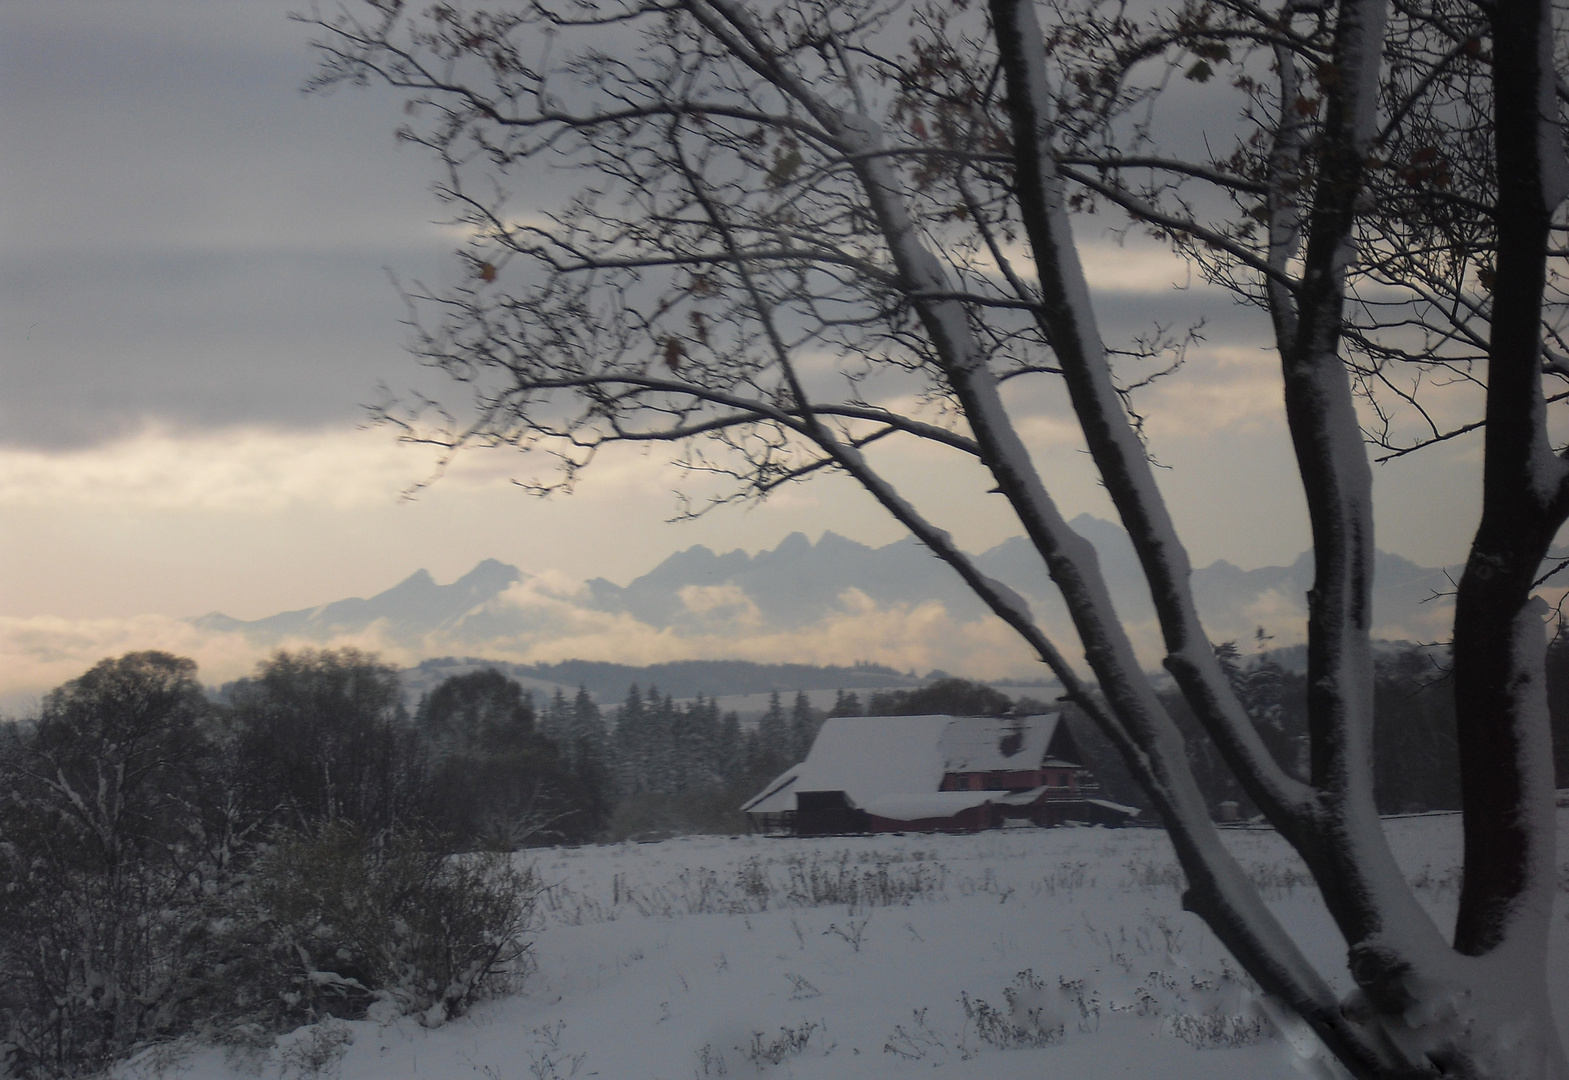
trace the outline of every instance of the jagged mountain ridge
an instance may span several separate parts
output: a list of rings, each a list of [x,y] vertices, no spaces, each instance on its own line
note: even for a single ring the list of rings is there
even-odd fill
[[[218,631],[238,631],[257,638],[305,637],[327,639],[338,634],[358,632],[383,619],[394,632],[425,634],[455,626],[527,576],[514,566],[487,558],[458,580],[448,585],[438,585],[426,570],[421,569],[393,587],[370,598],[351,598],[247,621],[214,612],[191,620],[199,628]]]
[[[867,600],[880,609],[914,609],[937,602],[959,623],[985,619],[986,611],[953,572],[911,537],[876,549],[827,531],[815,544],[799,531],[754,556],[740,550],[720,554],[699,545],[675,553],[624,587],[596,577],[571,596],[552,595],[550,605],[525,602],[516,593],[532,579],[517,568],[490,558],[450,585],[438,585],[424,569],[382,593],[246,621],[215,613],[191,620],[203,629],[240,633],[259,642],[324,641],[376,627],[384,640],[412,646],[440,642],[442,653],[551,633],[574,611],[623,616],[676,636],[808,629]],[[1257,624],[1272,633],[1299,633],[1313,572],[1313,556],[1309,551],[1289,565],[1243,570],[1223,560],[1193,572],[1194,594],[1211,635],[1218,640],[1250,636]],[[1398,555],[1378,553],[1374,600],[1375,632],[1384,637],[1424,637],[1414,629],[1442,625],[1450,601],[1430,599],[1450,586],[1447,570],[1420,567]],[[1153,623],[1155,613],[1130,540],[1119,526],[1083,514],[1070,524],[1094,544],[1118,610],[1130,627]],[[1061,633],[1067,614],[1032,547],[1020,536],[976,556],[982,571],[1009,584],[1033,603],[1042,624]]]

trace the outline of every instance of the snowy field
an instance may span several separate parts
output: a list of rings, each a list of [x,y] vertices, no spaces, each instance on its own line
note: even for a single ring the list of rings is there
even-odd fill
[[[528,852],[547,890],[540,901],[533,971],[519,996],[487,1003],[436,1030],[410,1018],[324,1023],[283,1037],[269,1054],[242,1061],[215,1049],[149,1054],[117,1071],[123,1078],[421,1080],[706,1080],[713,1077],[872,1078],[944,1077],[995,1080],[1138,1077],[1166,1080],[1330,1076],[1311,1046],[1261,1000],[1212,935],[1180,906],[1181,876],[1163,833],[1153,830],[1029,829],[964,836],[899,835],[805,840],[695,837],[655,843]],[[1336,937],[1315,890],[1283,842],[1270,832],[1236,830],[1226,837],[1278,913],[1340,990],[1349,985]],[[1440,924],[1448,927],[1458,898],[1459,817],[1431,816],[1387,821],[1402,867]],[[1569,811],[1559,810],[1559,879],[1550,967],[1560,1026],[1569,1030]]]

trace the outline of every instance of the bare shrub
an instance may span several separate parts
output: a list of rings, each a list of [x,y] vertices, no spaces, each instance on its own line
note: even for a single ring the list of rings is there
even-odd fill
[[[785,862],[788,878],[785,897],[795,906],[844,906],[853,911],[874,907],[903,906],[916,900],[929,898],[944,889],[948,874],[947,867],[921,862],[901,864],[879,856],[870,868],[858,865],[847,850],[830,859],[815,853],[809,859],[798,855]]]
[[[831,923],[828,928],[823,932],[824,936],[832,935],[838,937],[852,947],[852,951],[858,953],[863,945],[866,931],[869,920],[865,918],[848,920],[846,926],[842,927],[835,923]]]
[[[1065,1032],[1065,1026],[1049,1003],[1045,983],[1035,977],[1032,971],[1028,969],[1017,974],[1012,985],[1005,987],[1003,993],[1007,1008],[1005,1012],[982,1000],[961,992],[960,1002],[969,1024],[982,1041],[999,1049],[1022,1048],[1037,1048],[1061,1042]]]
[[[907,1060],[922,1060],[935,1053],[939,1054],[947,1051],[947,1045],[939,1034],[929,1026],[926,1019],[927,1009],[923,1008],[912,1010],[912,1025],[909,1029],[902,1025],[895,1025],[893,1034],[885,1044],[883,1051]]]
[[[1265,1036],[1265,1027],[1261,1019],[1229,1014],[1177,1014],[1168,1018],[1165,1026],[1172,1034],[1196,1049],[1213,1048],[1233,1048],[1247,1045]]]
[[[723,1076],[728,1075],[728,1064],[722,1053],[714,1049],[711,1043],[705,1043],[696,1053],[699,1065],[703,1076]]]
[[[684,914],[750,914],[781,907],[844,906],[851,915],[877,907],[906,906],[918,900],[933,900],[943,895],[950,875],[945,865],[863,853],[857,857],[845,850],[832,854],[791,854],[779,860],[754,856],[744,862],[728,877],[706,867],[685,868],[663,884],[632,883],[619,873],[612,880],[608,902],[559,882],[541,887],[542,907],[549,917],[569,925],[611,921],[628,908],[646,917],[672,917]],[[1007,891],[991,886],[987,887],[1005,899]]]
[[[803,976],[795,973],[786,973],[785,977],[791,984],[792,990],[789,996],[791,1000],[807,1000],[821,996],[821,991],[813,984]]]
[[[760,1032],[753,1032],[749,1046],[738,1048],[760,1071],[764,1065],[778,1065],[788,1058],[798,1055],[806,1049],[813,1033],[819,1029],[819,1025],[812,1022],[804,1022],[796,1027],[780,1026],[779,1035],[770,1039]]]
[[[566,1026],[564,1022],[558,1020],[555,1025],[539,1027],[534,1030],[536,1044],[529,1052],[529,1071],[534,1080],[566,1080],[577,1075],[587,1057],[587,1051],[569,1051],[561,1045],[561,1035]]]
[[[510,989],[524,973],[537,888],[532,870],[519,870],[507,856],[491,853],[449,856],[427,834],[395,831],[372,836],[341,820],[310,834],[288,834],[261,859],[226,938],[237,954],[218,989],[231,995],[230,1008],[243,1019],[267,1023],[363,1016],[373,1000],[391,1000],[401,1012],[419,1012],[422,1022],[436,1025],[481,998]]]

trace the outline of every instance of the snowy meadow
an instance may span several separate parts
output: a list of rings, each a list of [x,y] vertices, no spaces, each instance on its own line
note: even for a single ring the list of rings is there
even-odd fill
[[[1000,1080],[1048,1077],[1254,1078],[1340,1075],[1302,1030],[1265,1000],[1199,920],[1181,909],[1182,876],[1163,832],[1152,829],[1009,829],[960,837],[920,834],[820,838],[690,837],[660,842],[535,850],[518,855],[540,878],[529,973],[520,994],[486,1003],[436,1029],[385,1012],[360,1021],[332,1020],[302,1028],[249,1055],[187,1044],[149,1050],[116,1070],[117,1078],[420,1080],[556,1080],[593,1076],[623,1080],[684,1080],[771,1075],[809,1080],[930,1076]],[[1339,989],[1349,989],[1342,949],[1314,886],[1283,841],[1268,830],[1233,829],[1225,837],[1280,916]],[[1385,821],[1404,873],[1440,926],[1452,922],[1459,887],[1460,818],[1433,814]],[[1569,811],[1561,808],[1551,970],[1560,1027],[1569,1029]]]

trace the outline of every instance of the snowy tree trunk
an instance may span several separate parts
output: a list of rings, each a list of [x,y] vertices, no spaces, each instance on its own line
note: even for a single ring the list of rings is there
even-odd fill
[[[1465,826],[1465,871],[1454,945],[1497,981],[1481,988],[1504,1014],[1513,1046],[1481,1047],[1507,1060],[1518,1055],[1518,1075],[1565,1075],[1566,1067],[1548,1007],[1544,963],[1555,880],[1552,751],[1545,690],[1545,635],[1542,620],[1531,608],[1531,590],[1548,546],[1569,512],[1564,463],[1552,453],[1545,425],[1541,375],[1541,310],[1551,218],[1566,194],[1566,173],[1552,62],[1551,6],[1543,0],[1493,6],[1495,144],[1499,190],[1495,217],[1498,236],[1487,388],[1483,514],[1457,594],[1454,648],[1456,702]]]

